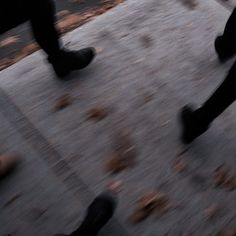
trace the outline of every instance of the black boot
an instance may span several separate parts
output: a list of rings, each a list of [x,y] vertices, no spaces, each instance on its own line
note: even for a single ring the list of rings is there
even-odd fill
[[[102,194],[101,194],[97,197],[95,199],[88,208],[86,216],[81,225],[76,231],[69,235],[72,236],[95,236],[106,223],[110,220],[114,213],[116,206],[116,195],[110,192],[106,192]]]
[[[222,36],[218,36],[215,40],[215,49],[217,53],[219,59],[221,63],[224,63],[225,62],[235,55],[235,49],[231,48],[230,45],[226,45],[228,44],[223,42],[223,38]]]
[[[68,75],[71,72],[75,70],[79,70],[84,68],[88,66],[92,61],[94,58],[96,54],[96,50],[94,48],[90,47],[91,48],[86,48],[76,51],[69,51],[61,50],[59,54],[55,56],[50,56],[49,55],[48,60],[52,65],[54,70],[58,77],[64,77]]]
[[[191,143],[195,139],[202,134],[208,129],[209,125],[209,122],[207,125],[206,123],[204,124],[199,118],[197,109],[195,112],[190,106],[186,106],[184,107],[183,107],[180,113],[180,120],[182,127],[182,134],[181,139],[183,143],[187,144]]]

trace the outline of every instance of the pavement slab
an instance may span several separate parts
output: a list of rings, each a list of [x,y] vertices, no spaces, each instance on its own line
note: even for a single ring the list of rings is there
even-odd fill
[[[224,162],[235,171],[235,125],[234,120],[235,112],[232,106],[214,123],[212,128],[190,147],[182,146],[179,140],[179,128],[177,124],[177,113],[182,106],[189,102],[200,105],[222,80],[232,64],[232,60],[224,65],[220,65],[215,54],[213,44],[215,36],[222,31],[230,12],[217,2],[199,0],[192,10],[180,1],[167,1],[163,2],[152,0],[141,1],[129,0],[89,23],[66,35],[63,40],[68,47],[75,49],[90,45],[95,45],[99,53],[93,64],[83,71],[71,74],[69,81],[64,82],[57,80],[50,67],[44,61],[44,56],[41,51],[31,55],[0,73],[0,102],[3,116],[21,137],[22,141],[36,153],[35,159],[43,164],[39,171],[48,171],[49,180],[52,185],[57,178],[57,191],[47,192],[51,197],[61,193],[65,187],[72,200],[65,210],[74,209],[76,198],[85,207],[95,195],[102,191],[107,182],[114,178],[123,179],[124,185],[120,197],[120,203],[113,221],[102,231],[100,235],[138,235],[142,236],[161,235],[216,235],[223,227],[234,226],[236,222],[235,201],[236,193],[214,188],[210,176],[214,169]],[[142,194],[152,190],[159,190],[164,192],[179,206],[158,218],[153,217],[137,225],[130,224],[128,218],[134,207],[133,203]],[[112,144],[115,134],[123,130],[128,130],[137,153],[135,166],[112,177],[105,172],[105,162],[111,158]],[[204,210],[213,204],[224,205],[223,215],[211,222],[205,221]],[[107,117],[98,122],[87,119],[87,111],[97,107],[105,107],[109,111]],[[69,94],[75,99],[71,105],[62,110],[54,112],[55,101],[64,94]],[[175,172],[172,165],[177,158],[183,158],[188,164],[187,171],[181,174]],[[53,228],[53,223],[39,222],[34,230],[39,234],[45,226]],[[68,226],[61,224],[56,230],[75,228],[75,219]],[[4,187],[4,195],[11,196],[10,189]],[[55,202],[63,212],[64,205]],[[6,228],[0,228],[0,233],[6,233]],[[12,217],[5,213],[4,220]],[[17,213],[21,214],[22,209],[17,208]],[[30,227],[24,232],[33,232]],[[66,201],[67,195],[64,195],[62,202]],[[59,217],[56,210],[53,215]],[[34,171],[35,176],[41,175]],[[72,176],[68,181],[67,175]],[[64,217],[70,219],[65,213]]]

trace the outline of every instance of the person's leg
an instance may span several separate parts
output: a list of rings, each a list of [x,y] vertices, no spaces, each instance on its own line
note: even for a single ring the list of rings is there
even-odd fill
[[[82,223],[78,229],[69,235],[70,236],[95,236],[108,221],[110,220],[114,213],[116,206],[116,197],[113,193],[109,192],[105,192],[96,197],[95,199],[88,208],[86,215]]]
[[[181,112],[181,120],[183,128],[182,139],[184,143],[189,143],[206,131],[211,123],[216,118],[227,108],[236,100],[236,95],[235,91],[236,85],[236,61],[223,82],[210,97],[203,105],[203,106],[198,109],[194,111],[189,107],[184,107]]]
[[[26,10],[19,0],[14,0],[10,1],[6,0],[2,0],[1,2],[0,0],[0,34],[4,33],[9,30],[26,21],[29,19],[25,10]]]
[[[235,8],[232,13],[227,22],[224,30],[223,35],[217,37],[215,41],[215,47],[217,54],[218,52],[219,59],[223,62],[233,56],[236,52],[236,44],[235,46],[236,38],[236,8]]]
[[[48,61],[53,65],[54,70],[59,77],[63,77],[67,75],[74,70],[82,69],[89,65],[95,56],[96,53],[94,48],[87,48],[77,51],[67,51],[62,49],[61,45],[59,41],[59,35],[55,26],[55,6],[53,0],[39,0],[41,1],[21,0],[24,1],[28,1],[29,8],[29,17],[36,40],[43,50],[47,53],[48,57]]]
[[[26,0],[21,0],[23,4],[27,3],[28,15],[32,28],[33,33],[37,42],[42,49],[47,53],[47,55],[53,58],[58,56],[59,55],[61,51],[59,39],[59,34],[55,26],[56,19],[55,18],[55,5],[53,1],[51,0],[42,0],[38,1]]]
[[[53,236],[94,236],[98,234],[98,233],[106,223],[110,220],[114,213],[117,205],[118,197],[118,193],[120,192],[120,188],[123,182],[119,181],[113,181],[107,186],[106,190],[95,198],[88,208],[85,216],[81,224],[77,230],[68,235],[62,234],[57,234]]]
[[[48,56],[48,60],[52,65],[56,74],[60,77],[64,77],[74,70],[82,69],[89,65],[95,56],[96,53],[94,48],[86,48],[81,50],[75,51],[67,51],[61,48],[59,40],[59,36],[55,26],[55,8],[53,0],[42,0],[38,1],[26,0],[14,0],[10,1],[4,0],[0,2],[0,21],[2,22],[0,28],[0,32],[2,33],[8,30],[25,21],[29,20],[31,24],[34,35],[37,42],[40,46],[46,53]]]

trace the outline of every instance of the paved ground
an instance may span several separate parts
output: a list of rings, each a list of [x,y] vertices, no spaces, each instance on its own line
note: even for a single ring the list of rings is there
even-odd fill
[[[22,157],[22,163],[14,174],[0,183],[0,223],[0,235],[52,235],[58,232],[69,232],[78,225],[86,206],[96,194],[100,192],[109,181],[114,178],[124,180],[124,185],[120,197],[120,203],[113,221],[99,235],[136,235],[140,236],[175,235],[216,235],[223,228],[236,226],[236,192],[214,187],[211,178],[212,171],[224,162],[235,173],[235,154],[236,126],[234,105],[229,109],[215,122],[210,130],[192,145],[188,147],[181,145],[176,117],[179,108],[187,102],[201,104],[209,94],[220,83],[233,61],[220,65],[214,52],[213,43],[215,36],[222,31],[230,12],[220,4],[212,0],[198,0],[196,6],[192,7],[182,1],[163,1],[149,0],[141,1],[129,0],[91,22],[66,35],[64,41],[71,49],[95,44],[99,52],[97,58],[89,68],[81,72],[73,73],[70,81],[62,82],[56,79],[50,67],[44,63],[44,55],[40,52],[35,53],[0,73],[1,139],[1,152],[11,150],[19,152]],[[160,217],[152,217],[137,225],[130,224],[128,219],[134,208],[134,203],[140,195],[153,190],[162,191],[178,206]],[[108,175],[104,170],[105,163],[111,158],[112,144],[115,134],[121,130],[128,130],[136,151],[136,165],[114,176]],[[99,122],[88,120],[86,114],[89,109],[100,106],[108,108],[108,116]],[[76,99],[70,106],[58,112],[53,111],[56,99],[64,94],[69,94]],[[221,213],[211,220],[207,222],[204,211],[214,204],[221,206]],[[187,169],[182,173],[177,173],[172,166],[178,157],[187,163]]]

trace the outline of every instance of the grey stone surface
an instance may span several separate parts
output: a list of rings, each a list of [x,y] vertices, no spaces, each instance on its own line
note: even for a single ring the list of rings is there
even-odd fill
[[[38,153],[35,158],[42,152],[51,159],[41,158],[46,167],[39,168],[39,172],[51,169],[52,173],[46,175],[50,176],[54,174],[68,187],[69,182],[64,180],[64,171],[73,174],[73,184],[78,179],[78,187],[72,184],[67,194],[76,197],[80,196],[83,206],[87,205],[92,197],[101,191],[106,183],[113,178],[104,172],[104,164],[110,157],[113,136],[118,130],[129,129],[138,154],[136,166],[123,172],[114,177],[125,181],[115,219],[100,235],[142,235],[214,235],[223,227],[236,224],[235,217],[235,193],[213,188],[210,179],[211,173],[216,167],[224,162],[235,171],[235,125],[234,120],[235,112],[232,106],[214,123],[212,128],[183,153],[184,149],[179,140],[179,128],[177,124],[177,114],[181,106],[190,101],[200,105],[223,79],[232,62],[220,66],[215,55],[213,44],[215,36],[222,31],[230,12],[213,0],[208,1],[200,0],[194,9],[190,9],[179,1],[160,1],[152,0],[140,1],[130,0],[65,36],[64,40],[66,45],[73,49],[90,45],[97,46],[99,53],[93,64],[85,70],[71,75],[71,80],[67,82],[58,81],[48,65],[44,63],[41,52],[36,53],[0,73],[0,82],[2,98],[3,114],[22,137],[25,143]],[[154,189],[164,191],[180,206],[157,219],[151,218],[135,226],[130,225],[127,220],[133,209],[133,203],[141,194]],[[87,110],[97,106],[104,106],[110,109],[108,116],[99,123],[86,119]],[[224,205],[224,215],[209,223],[204,219],[204,209],[214,203]],[[67,92],[76,99],[72,105],[58,112],[53,111],[55,100]],[[181,154],[187,161],[189,166],[186,174],[177,174],[173,169],[173,161]],[[66,167],[58,175],[54,167],[58,156]],[[47,192],[52,197],[61,193],[63,188],[59,180],[57,191]],[[49,222],[39,222],[36,229],[50,228]],[[69,215],[69,209],[75,210],[73,199],[65,210]],[[152,98],[148,103],[144,100],[151,94]],[[12,219],[6,212],[4,220]],[[48,181],[53,184],[55,180],[51,176]],[[67,196],[62,195],[64,205]],[[61,212],[65,208],[58,203]],[[65,226],[61,224],[58,231]],[[41,175],[34,171],[35,176]],[[19,215],[22,209],[18,209]]]

